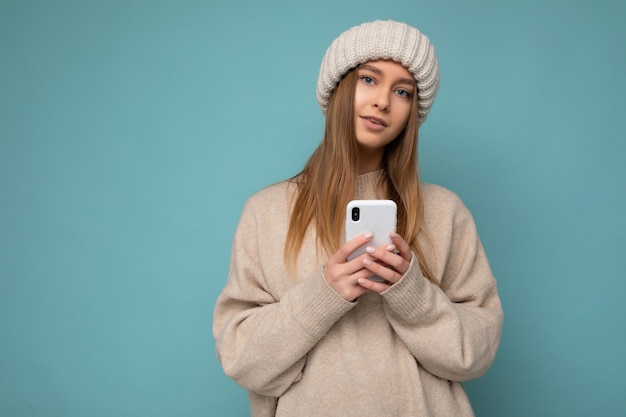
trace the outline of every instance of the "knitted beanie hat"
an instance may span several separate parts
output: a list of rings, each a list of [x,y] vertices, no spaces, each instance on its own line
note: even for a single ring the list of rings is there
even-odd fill
[[[424,122],[433,103],[439,86],[439,74],[438,61],[433,48],[428,38],[416,29],[406,24],[393,21],[376,21],[365,23],[347,30],[334,40],[326,52],[323,58],[317,83],[317,100],[324,114],[327,109],[329,98],[343,76],[350,70],[366,62],[376,60],[392,60],[401,64],[412,73],[417,83],[419,114],[418,126]]]

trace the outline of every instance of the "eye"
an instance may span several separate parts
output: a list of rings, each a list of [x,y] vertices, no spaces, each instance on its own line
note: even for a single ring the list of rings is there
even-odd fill
[[[396,92],[400,97],[406,98],[410,98],[411,96],[411,92],[407,91],[409,90],[401,89],[397,89]]]
[[[373,85],[375,81],[374,80],[372,77],[368,76],[362,76],[361,79],[364,83],[369,85]]]

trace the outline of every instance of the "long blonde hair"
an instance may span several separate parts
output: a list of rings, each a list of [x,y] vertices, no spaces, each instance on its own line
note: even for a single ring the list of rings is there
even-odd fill
[[[351,70],[343,77],[330,97],[326,114],[325,133],[321,143],[308,160],[302,172],[290,180],[297,185],[297,193],[291,215],[284,252],[287,267],[292,273],[307,230],[310,226],[315,227],[318,245],[330,256],[338,250],[345,217],[345,206],[355,196],[358,171],[358,147],[355,134],[354,117],[354,97],[358,76],[356,70]],[[413,101],[407,125],[397,138],[386,146],[382,163],[381,185],[388,198],[396,202],[398,210],[397,219],[397,232],[404,238],[416,255],[423,273],[432,282],[439,285],[429,267],[418,237],[421,232],[424,216],[418,173],[417,145],[418,135],[418,92],[413,95]]]

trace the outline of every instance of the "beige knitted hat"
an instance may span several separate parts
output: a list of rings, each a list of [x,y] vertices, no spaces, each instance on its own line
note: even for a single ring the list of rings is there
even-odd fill
[[[416,29],[406,24],[393,21],[376,21],[365,23],[347,30],[335,39],[327,50],[322,61],[317,83],[317,98],[322,111],[326,112],[329,98],[342,77],[350,70],[363,63],[374,60],[392,60],[405,66],[413,75],[417,83],[419,112],[419,126],[424,122],[433,103],[439,86],[439,71],[437,58],[428,38]]]

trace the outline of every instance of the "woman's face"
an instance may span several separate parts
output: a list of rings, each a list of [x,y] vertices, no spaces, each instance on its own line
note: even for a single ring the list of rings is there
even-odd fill
[[[362,159],[369,160],[371,164],[375,163],[380,164],[385,146],[391,142],[402,132],[406,125],[410,114],[413,96],[416,92],[416,83],[411,73],[402,65],[393,61],[379,60],[365,63],[357,68],[358,76],[354,99],[355,125],[355,133]]]

